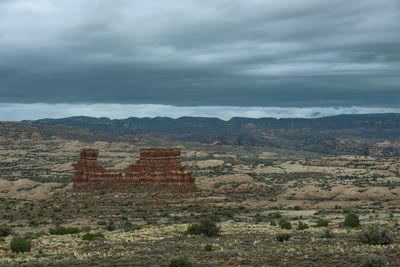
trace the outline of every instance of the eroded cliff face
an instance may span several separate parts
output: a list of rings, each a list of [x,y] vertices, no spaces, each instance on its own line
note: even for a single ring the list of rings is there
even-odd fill
[[[82,149],[80,153],[80,159],[74,167],[74,175],[73,180],[74,186],[78,186],[94,184],[100,184],[104,187],[121,184],[150,183],[154,184],[161,183],[186,186],[191,187],[195,186],[195,179],[194,174],[190,173],[187,166],[181,166],[180,153],[181,155],[181,148],[177,147],[171,148],[144,148],[140,150],[140,158],[137,163],[129,166],[124,179],[121,171],[109,170],[104,169],[97,161],[98,153],[98,149]]]
[[[73,180],[74,186],[97,181],[105,180],[116,181],[123,178],[121,171],[107,170],[100,165],[97,161],[98,153],[98,149],[82,149],[80,153],[80,159],[74,167],[74,173]]]
[[[194,183],[195,179],[192,173],[189,172],[187,166],[181,166],[180,153],[181,155],[181,148],[145,148],[140,150],[140,158],[138,162],[128,167],[125,178],[131,181],[141,182],[164,183],[178,182],[181,183]]]

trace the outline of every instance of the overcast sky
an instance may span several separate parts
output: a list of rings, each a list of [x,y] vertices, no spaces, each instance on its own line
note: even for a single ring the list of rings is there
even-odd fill
[[[0,0],[0,103],[71,103],[158,104],[182,106],[209,106],[308,107],[343,107],[400,108],[400,0],[394,0],[242,0],[176,0],[172,1],[156,0],[89,0]]]

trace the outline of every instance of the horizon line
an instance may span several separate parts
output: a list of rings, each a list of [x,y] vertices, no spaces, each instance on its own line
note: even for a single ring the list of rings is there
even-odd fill
[[[266,106],[182,106],[159,104],[127,104],[105,103],[92,103],[88,104],[80,103],[73,104],[69,103],[0,103],[0,121],[20,121],[46,119],[57,119],[82,116],[96,118],[122,119],[133,118],[147,118],[166,117],[175,119],[183,117],[217,118],[226,121],[236,117],[243,118],[273,118],[277,119],[286,118],[302,118],[307,119],[345,115],[385,114],[389,113],[400,114],[400,108],[388,107],[342,106],[337,106],[321,107],[317,106],[311,107],[290,107]]]

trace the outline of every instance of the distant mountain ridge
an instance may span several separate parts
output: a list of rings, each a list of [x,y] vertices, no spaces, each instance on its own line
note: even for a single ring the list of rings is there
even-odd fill
[[[85,128],[95,132],[117,135],[132,135],[155,134],[165,135],[177,139],[185,141],[195,141],[204,143],[221,142],[222,144],[260,146],[287,147],[312,151],[326,151],[330,149],[346,152],[355,152],[359,154],[368,154],[371,147],[376,146],[379,142],[386,141],[393,142],[394,148],[384,148],[390,150],[389,154],[397,154],[396,146],[400,139],[400,114],[394,113],[381,114],[341,115],[309,119],[289,118],[276,119],[272,118],[251,118],[235,117],[227,121],[216,118],[192,117],[182,117],[175,119],[166,117],[144,118],[138,118],[132,117],[125,119],[96,118],[83,116],[58,119],[44,119],[33,121],[24,121],[34,124],[52,126],[71,126]]]

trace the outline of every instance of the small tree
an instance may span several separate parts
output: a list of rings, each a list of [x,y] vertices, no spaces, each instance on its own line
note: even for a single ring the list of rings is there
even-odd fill
[[[349,213],[346,217],[344,221],[343,226],[348,227],[354,228],[360,226],[359,218],[356,214],[352,213]]]
[[[20,236],[17,236],[13,237],[10,244],[10,249],[13,251],[11,252],[17,253],[30,252],[31,246],[31,240],[25,238]]]
[[[185,234],[197,235],[201,235],[202,234],[209,237],[213,237],[218,236],[221,230],[211,218],[206,218],[201,221],[200,224],[195,224],[189,225],[186,231],[185,230]]]

